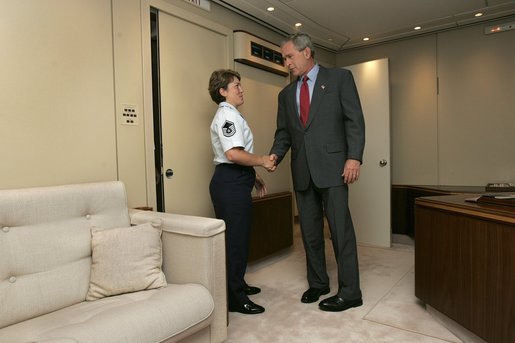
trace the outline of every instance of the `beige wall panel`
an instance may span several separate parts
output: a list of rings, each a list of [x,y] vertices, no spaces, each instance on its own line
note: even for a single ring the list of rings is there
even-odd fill
[[[408,40],[345,52],[337,56],[337,66],[344,66],[387,57],[390,63],[391,137],[391,171],[393,184],[438,184],[437,125],[436,62],[436,36],[427,36],[418,39]]]
[[[2,161],[0,172],[0,188],[26,187],[117,179],[114,106],[113,65],[111,15],[111,4],[109,0],[73,1],[33,1],[3,1],[0,13],[0,102],[2,106],[0,110],[0,154]]]
[[[488,182],[515,182],[515,58],[515,31],[511,31],[484,36],[483,29],[484,25],[480,25],[461,30],[448,32],[440,34],[438,39],[439,99],[438,107],[439,163],[440,184],[449,185],[484,185]]]
[[[148,206],[147,199],[145,141],[145,129],[150,133],[154,132],[152,126],[145,127],[145,115],[152,116],[151,108],[145,114],[143,99],[143,75],[142,71],[143,65],[141,49],[142,41],[142,31],[150,35],[149,31],[142,30],[142,26],[150,26],[149,22],[142,21],[142,17],[149,18],[141,15],[141,7],[140,0],[113,0],[113,29],[115,76],[115,82],[116,126],[118,177],[125,184],[127,193],[129,207]],[[137,126],[123,125],[122,114],[124,104],[134,105],[137,110],[139,124]]]
[[[235,63],[235,69],[239,72],[242,77],[242,85],[244,89],[244,97],[245,103],[238,108],[247,121],[254,135],[254,150],[256,154],[264,155],[268,154],[273,143],[276,126],[277,110],[277,100],[278,94],[287,83],[288,78],[239,63]],[[289,157],[289,152],[284,161],[274,173],[268,173],[265,169],[258,167],[255,168],[259,175],[264,179],[269,193],[288,191],[292,190],[291,183]]]

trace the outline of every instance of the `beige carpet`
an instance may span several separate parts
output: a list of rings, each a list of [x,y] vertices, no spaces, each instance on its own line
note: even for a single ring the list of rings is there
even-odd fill
[[[318,310],[318,303],[304,304],[300,302],[300,296],[308,287],[305,278],[305,256],[296,225],[294,248],[279,255],[249,266],[246,279],[248,283],[262,288],[262,293],[252,296],[253,301],[265,307],[267,312],[257,315],[229,314],[228,342],[248,343],[257,342],[430,342],[462,342],[438,322],[426,310],[414,296],[414,253],[413,246],[405,245],[396,245],[391,249],[386,249],[360,246],[358,249],[364,306],[335,314]],[[328,267],[331,280],[331,292],[328,296],[336,294],[335,262],[329,239],[326,246]]]

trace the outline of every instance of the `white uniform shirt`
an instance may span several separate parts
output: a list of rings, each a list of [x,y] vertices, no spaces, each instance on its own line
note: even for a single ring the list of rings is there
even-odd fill
[[[253,135],[246,121],[238,110],[232,105],[226,102],[221,102],[211,124],[210,130],[212,146],[214,154],[214,164],[231,163],[226,157],[225,152],[236,147],[242,147],[246,151],[253,154]]]

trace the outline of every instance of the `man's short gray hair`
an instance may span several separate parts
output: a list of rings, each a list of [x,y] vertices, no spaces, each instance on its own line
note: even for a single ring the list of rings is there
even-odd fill
[[[286,40],[282,42],[281,46],[291,41],[294,45],[297,51],[301,51],[305,49],[306,48],[310,48],[311,53],[311,57],[313,57],[314,59],[315,51],[314,46],[312,42],[311,37],[307,34],[302,32],[298,32],[289,36]]]

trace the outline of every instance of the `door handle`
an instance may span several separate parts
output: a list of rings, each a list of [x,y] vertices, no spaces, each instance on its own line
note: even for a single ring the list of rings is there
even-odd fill
[[[385,167],[387,164],[388,163],[387,160],[383,159],[379,161],[380,168],[381,167]]]
[[[165,173],[165,175],[167,178],[171,178],[174,174],[173,170],[171,169],[167,169]]]

